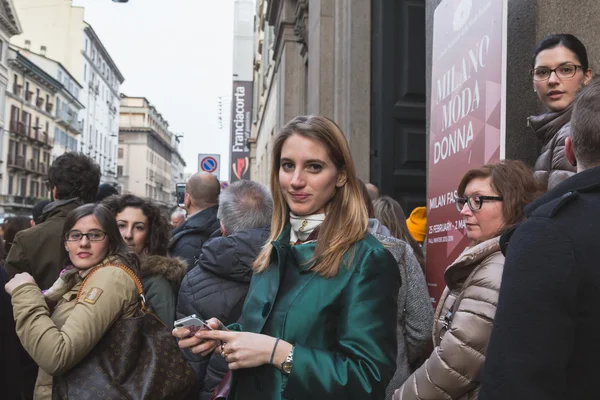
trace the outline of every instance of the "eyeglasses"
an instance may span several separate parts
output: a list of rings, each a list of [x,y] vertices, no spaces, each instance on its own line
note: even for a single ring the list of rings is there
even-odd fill
[[[103,241],[106,237],[106,232],[99,230],[93,230],[86,233],[83,233],[77,230],[70,230],[65,236],[65,240],[69,242],[77,242],[83,239],[84,235],[90,242],[96,242]]]
[[[583,69],[582,65],[577,65],[573,63],[564,63],[557,67],[558,68],[551,69],[547,67],[538,67],[531,70],[531,74],[534,81],[543,81],[548,80],[553,72],[557,75],[558,78],[565,79],[572,78],[576,73],[578,68]]]
[[[463,209],[465,204],[467,204],[470,210],[473,212],[480,210],[482,206],[485,201],[502,201],[504,197],[496,196],[483,196],[475,195],[477,196],[457,197],[455,199],[455,203],[458,210],[460,213]]]

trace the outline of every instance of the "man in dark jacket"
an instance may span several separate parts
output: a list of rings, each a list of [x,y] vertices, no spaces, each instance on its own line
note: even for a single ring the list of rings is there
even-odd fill
[[[571,137],[566,140],[565,151],[570,163],[577,166],[578,173],[567,179],[526,208],[527,220],[511,233],[504,234],[502,241],[506,247],[506,261],[494,325],[483,372],[483,382],[479,400],[562,399],[589,399],[598,397],[597,380],[600,373],[598,333],[600,329],[600,248],[597,235],[600,224],[600,81],[595,81],[583,90],[576,101],[571,122]]]
[[[41,223],[29,229],[20,232],[16,235],[6,261],[5,267],[10,279],[17,273],[27,272],[32,275],[41,289],[47,289],[55,282],[64,266],[60,250],[63,245],[63,227],[65,219],[68,213],[80,205],[94,201],[97,191],[101,174],[99,166],[90,158],[82,154],[74,152],[69,152],[58,157],[48,169],[48,186],[54,201],[44,208],[41,218]]]
[[[217,218],[218,202],[220,191],[220,186],[219,182],[215,176],[206,172],[200,172],[193,175],[186,184],[186,188],[184,201],[185,207],[188,217],[186,221],[172,232],[173,236],[168,247],[170,256],[175,257],[179,257],[185,261],[190,269],[194,266],[195,259],[201,251],[203,245],[208,239],[214,231],[219,229],[219,223]]]
[[[236,182],[221,194],[218,215],[220,222],[222,236],[213,238],[204,245],[198,263],[184,278],[179,293],[177,309],[177,319],[194,314],[203,319],[215,317],[226,325],[236,322],[240,316],[252,275],[252,263],[269,237],[273,203],[269,193],[265,187],[256,182],[243,180]],[[209,399],[212,391],[219,383],[228,369],[227,362],[219,355],[213,356],[209,363],[209,358],[193,354],[186,349],[186,356],[197,373],[201,392],[200,399]],[[192,396],[197,398],[197,390]]]

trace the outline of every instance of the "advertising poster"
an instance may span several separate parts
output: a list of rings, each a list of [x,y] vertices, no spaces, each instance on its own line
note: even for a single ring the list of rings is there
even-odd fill
[[[444,271],[469,244],[463,220],[455,205],[456,190],[463,175],[470,169],[498,161],[504,157],[506,49],[506,0],[443,0],[435,11],[433,36],[429,156],[427,202],[427,280],[430,294],[435,307],[445,286]]]
[[[231,165],[230,182],[233,183],[239,180],[246,179],[250,179],[250,150],[248,140],[251,134],[252,118],[253,86],[253,81],[233,81],[232,107],[231,144],[231,155],[230,159]]]

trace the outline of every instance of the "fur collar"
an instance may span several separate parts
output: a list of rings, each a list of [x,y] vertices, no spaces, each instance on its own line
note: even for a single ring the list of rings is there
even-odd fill
[[[153,275],[159,275],[163,276],[171,283],[177,287],[179,287],[187,271],[187,265],[182,259],[156,255],[147,255],[140,257],[140,275],[142,278]]]

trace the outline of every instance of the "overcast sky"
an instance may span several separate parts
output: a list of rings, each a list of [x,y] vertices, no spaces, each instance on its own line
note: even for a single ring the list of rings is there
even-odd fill
[[[229,131],[227,125],[220,131],[217,126],[217,96],[231,97],[233,45],[233,0],[130,0],[125,4],[114,3],[110,0],[73,0],[73,5],[85,7],[85,20],[90,23],[125,78],[120,92],[130,96],[143,96],[149,100],[169,123],[172,132],[184,134],[179,150],[187,164],[185,172],[197,172],[198,153],[221,153],[221,180],[228,180],[228,168],[222,167],[229,164]],[[229,115],[225,114],[223,119],[224,123],[228,123]]]

